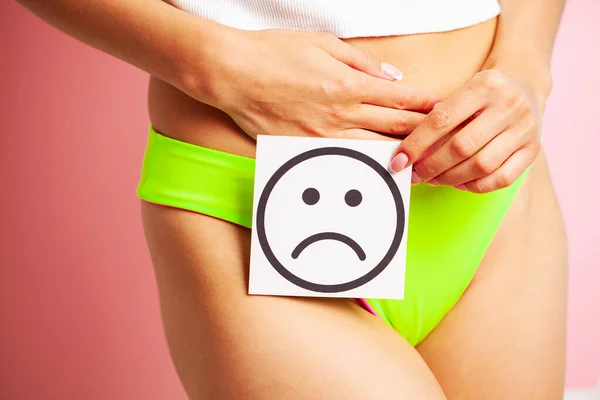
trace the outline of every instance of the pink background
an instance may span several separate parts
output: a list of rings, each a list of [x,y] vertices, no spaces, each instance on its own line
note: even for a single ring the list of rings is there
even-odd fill
[[[184,394],[171,365],[161,328],[155,283],[139,217],[139,204],[135,192],[148,124],[145,99],[147,78],[144,73],[79,43],[42,22],[11,1],[0,5],[0,28],[2,133],[0,140],[0,395],[3,399],[184,399]],[[557,43],[553,66],[555,86],[546,114],[544,138],[554,180],[566,218],[570,240],[571,279],[569,333],[568,382],[571,386],[592,385],[600,374],[600,224],[597,150],[600,146],[598,99],[600,91],[600,56],[598,52],[600,3],[593,0],[570,0]]]

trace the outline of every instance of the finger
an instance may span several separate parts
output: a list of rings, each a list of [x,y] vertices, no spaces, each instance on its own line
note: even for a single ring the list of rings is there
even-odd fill
[[[346,130],[341,130],[335,133],[332,137],[336,138],[345,139],[351,139],[374,140],[391,140],[398,141],[398,139],[388,137],[384,135],[371,131],[364,129],[344,129]]]
[[[440,139],[433,145],[431,146],[425,151],[421,157],[422,159],[425,158],[434,152],[443,144],[447,141],[448,137],[448,135]],[[413,169],[411,179],[411,183],[414,184],[422,183],[423,180],[417,172],[417,171]]]
[[[427,181],[441,174],[473,156],[501,132],[505,130],[507,125],[505,115],[491,108],[486,108],[479,116],[472,120],[454,134],[437,150],[427,157],[423,158],[414,164],[413,168],[423,181]]]
[[[466,123],[461,124],[451,132],[447,135],[444,136],[437,141],[423,152],[420,158],[419,158],[414,162],[416,163],[423,159],[424,159],[441,147],[450,137],[463,127]],[[411,183],[416,184],[421,183],[423,180],[417,172],[413,168]],[[390,170],[392,167],[390,164]]]
[[[334,58],[355,69],[377,78],[382,78],[391,81],[402,79],[402,72],[395,67],[389,64],[383,63],[367,51],[343,41],[331,35],[331,42],[328,43],[327,50]]]
[[[484,177],[465,183],[464,186],[458,185],[458,189],[465,189],[475,193],[486,193],[507,187],[514,183],[525,170],[533,161],[537,153],[535,146],[526,146],[518,150],[503,163],[500,167],[490,174]]]
[[[468,83],[445,100],[441,102],[432,110],[418,127],[402,142],[392,163],[391,168],[396,172],[410,165],[422,155],[430,146],[449,133],[460,124],[484,108],[487,104],[488,100],[480,92],[476,86]]]
[[[498,135],[484,147],[478,153],[434,178],[437,183],[447,185],[455,186],[481,178],[491,174],[497,169],[513,154],[525,144],[525,140],[514,130],[507,130]]]
[[[441,100],[438,96],[403,84],[373,79],[374,78],[364,76],[359,79],[359,97],[363,103],[397,109],[415,111],[426,113],[430,112],[433,108],[435,104],[440,102]]]
[[[353,112],[349,116],[347,120],[355,126],[378,132],[394,135],[406,135],[413,131],[418,124],[422,121],[425,115],[421,113],[376,106],[366,104],[362,104]]]
[[[473,156],[464,161],[453,168],[433,179],[438,183],[450,185],[458,185],[490,174],[494,171],[517,150],[526,146],[534,146],[539,145],[539,142],[531,141],[531,135],[532,131],[537,132],[537,127],[534,119],[523,119],[517,123],[494,137],[489,143]]]

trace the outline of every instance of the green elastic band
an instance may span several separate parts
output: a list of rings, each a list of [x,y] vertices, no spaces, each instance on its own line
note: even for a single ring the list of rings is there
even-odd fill
[[[151,126],[140,179],[136,194],[142,199],[149,202],[189,210],[223,219],[250,228],[252,220],[252,206],[255,163],[254,159],[231,154],[175,140],[159,134]]]

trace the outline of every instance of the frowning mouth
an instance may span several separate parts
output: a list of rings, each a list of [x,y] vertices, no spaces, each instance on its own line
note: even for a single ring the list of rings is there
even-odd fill
[[[293,259],[297,259],[302,251],[312,244],[319,241],[324,240],[333,240],[341,242],[347,245],[354,250],[360,260],[363,261],[366,259],[366,255],[364,251],[358,243],[349,237],[345,235],[339,233],[331,232],[323,232],[310,236],[299,243],[293,251],[291,255]]]

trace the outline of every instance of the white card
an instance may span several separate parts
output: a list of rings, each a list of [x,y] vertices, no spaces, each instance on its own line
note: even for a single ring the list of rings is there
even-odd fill
[[[403,299],[404,291],[407,233],[411,179],[411,167],[397,174],[389,174],[388,165],[400,142],[394,141],[330,139],[320,138],[263,136],[258,136],[257,143],[249,285],[249,294],[304,296]]]

